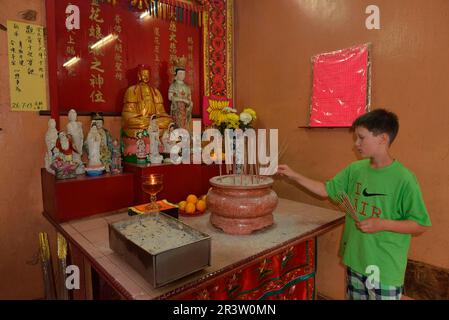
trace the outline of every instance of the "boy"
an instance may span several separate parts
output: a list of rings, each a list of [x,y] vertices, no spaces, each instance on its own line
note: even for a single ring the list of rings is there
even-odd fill
[[[408,253],[411,235],[422,234],[431,224],[417,180],[413,174],[389,154],[389,148],[396,136],[399,128],[398,119],[394,113],[382,109],[378,109],[361,116],[353,122],[352,129],[356,135],[355,147],[364,159],[351,164],[333,178],[325,183],[312,180],[293,171],[286,165],[279,165],[278,174],[291,178],[310,191],[322,197],[337,200],[341,192],[347,193],[355,209],[358,222],[347,214],[340,250],[343,262],[347,267],[347,299],[400,300],[402,293]]]

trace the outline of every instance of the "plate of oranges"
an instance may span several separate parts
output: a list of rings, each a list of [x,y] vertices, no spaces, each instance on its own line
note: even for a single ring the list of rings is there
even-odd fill
[[[195,195],[191,194],[187,196],[186,200],[182,201],[178,203],[179,211],[179,215],[186,216],[197,216],[201,215],[205,213],[207,208],[206,203],[206,195],[201,195],[203,196],[198,197]]]

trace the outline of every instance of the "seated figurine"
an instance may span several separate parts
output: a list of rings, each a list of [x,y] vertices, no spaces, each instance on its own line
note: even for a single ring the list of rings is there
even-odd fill
[[[122,130],[123,152],[124,161],[128,162],[137,163],[138,159],[136,155],[137,147],[137,140],[143,139],[143,135],[150,125],[150,117],[155,114],[155,120],[160,133],[167,129],[168,125],[174,120],[166,113],[162,96],[158,89],[150,86],[150,68],[147,66],[140,65],[138,69],[138,83],[128,88],[125,93],[122,114]]]
[[[171,123],[168,128],[164,133],[162,137],[163,151],[164,154],[169,156],[170,155],[170,151],[173,146],[176,145],[176,141],[171,141],[170,138],[171,133],[176,129],[176,125],[175,123]]]
[[[79,164],[73,161],[73,153],[75,150],[73,146],[72,136],[66,134],[65,132],[61,131],[58,135],[55,146],[52,151],[53,155],[53,161],[51,167],[55,172],[57,179],[63,179],[72,178],[76,177],[76,170]]]

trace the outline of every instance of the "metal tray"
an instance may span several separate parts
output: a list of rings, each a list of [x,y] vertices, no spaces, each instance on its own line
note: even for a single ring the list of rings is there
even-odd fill
[[[183,223],[176,219],[162,213],[154,213],[130,217],[128,219],[108,224],[110,248],[120,255],[139,273],[156,288],[165,285],[211,265],[211,237]]]

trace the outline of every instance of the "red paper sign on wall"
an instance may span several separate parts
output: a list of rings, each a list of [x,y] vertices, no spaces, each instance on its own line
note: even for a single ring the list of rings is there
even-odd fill
[[[369,110],[370,104],[370,79],[369,44],[365,44],[337,51],[317,55],[312,58],[313,68],[313,92],[310,119],[310,127],[350,127],[355,119]]]

